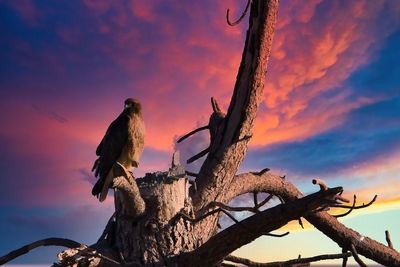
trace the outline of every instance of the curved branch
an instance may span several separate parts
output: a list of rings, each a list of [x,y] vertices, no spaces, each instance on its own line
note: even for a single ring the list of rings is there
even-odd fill
[[[177,142],[178,143],[182,142],[184,140],[190,136],[200,131],[204,130],[209,129],[209,126],[207,125],[196,129],[181,137]]]
[[[354,206],[354,207],[346,205],[333,205],[332,207],[344,208],[355,209],[359,209],[364,208],[369,206],[375,202],[377,198],[377,195],[375,195],[371,201],[369,203],[358,206]]]
[[[353,200],[353,204],[349,209],[348,211],[342,214],[337,215],[333,215],[333,217],[337,218],[346,216],[352,212],[354,210],[356,202],[356,195],[354,195]]]
[[[400,253],[374,240],[364,236],[340,223],[337,219],[325,212],[320,212],[316,213],[310,213],[304,217],[319,230],[329,237],[341,247],[347,249],[353,243],[358,253],[376,262],[385,266],[400,266]],[[239,195],[256,191],[268,193],[281,196],[286,201],[290,201],[303,196],[301,192],[292,184],[286,180],[281,179],[278,175],[274,175],[270,173],[266,173],[261,176],[258,176],[251,173],[244,173],[236,176],[222,202],[227,203],[235,197]]]
[[[0,265],[2,265],[18,257],[27,253],[33,249],[34,249],[41,246],[60,246],[69,248],[73,248],[81,246],[81,244],[75,241],[69,239],[59,238],[46,238],[48,239],[44,239],[31,243],[16,250],[12,251],[6,255],[2,256],[0,259]]]
[[[246,7],[240,18],[236,21],[232,23],[231,21],[230,23],[229,14],[230,10],[228,8],[227,11],[226,18],[228,25],[233,26],[234,26],[240,23],[243,19],[247,13],[251,2],[251,0],[248,0]]]

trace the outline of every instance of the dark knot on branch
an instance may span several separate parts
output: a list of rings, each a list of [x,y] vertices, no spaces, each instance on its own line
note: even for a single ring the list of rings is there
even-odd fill
[[[243,19],[247,13],[251,2],[251,0],[248,0],[246,7],[240,18],[236,21],[235,22],[231,22],[229,18],[229,14],[230,10],[228,8],[227,11],[226,18],[228,25],[233,26],[234,26],[240,23]]]

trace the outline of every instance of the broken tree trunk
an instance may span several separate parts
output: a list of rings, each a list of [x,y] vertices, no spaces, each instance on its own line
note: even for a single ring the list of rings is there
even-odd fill
[[[247,144],[252,135],[252,128],[263,93],[264,82],[277,15],[278,0],[253,0],[250,9],[249,27],[236,83],[227,114],[212,114],[208,128],[213,131],[208,155],[200,170],[193,185],[189,188],[185,170],[179,163],[176,153],[170,171],[152,173],[136,180],[125,169],[113,182],[116,212],[109,221],[103,234],[97,243],[89,247],[83,245],[60,253],[58,266],[71,266],[75,264],[82,266],[217,266],[232,252],[239,247],[270,231],[277,229],[291,220],[304,217],[337,243],[346,251],[350,250],[355,257],[357,252],[387,266],[400,266],[400,254],[393,249],[365,237],[339,223],[336,219],[325,212],[316,211],[317,208],[328,206],[339,199],[339,189],[326,189],[305,197],[291,184],[280,177],[269,174],[266,170],[256,173],[236,175],[238,167],[244,158],[247,150]],[[256,214],[239,223],[222,207],[234,198],[247,192],[268,192],[281,198],[285,203],[258,213],[258,201],[255,193],[255,206],[251,208]],[[233,226],[218,233],[217,224],[223,212],[236,222]]]

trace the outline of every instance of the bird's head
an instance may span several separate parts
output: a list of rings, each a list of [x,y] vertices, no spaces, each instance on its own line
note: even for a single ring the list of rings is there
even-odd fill
[[[124,101],[125,106],[125,110],[126,109],[132,112],[137,113],[141,112],[142,109],[140,101],[134,98],[129,98]]]

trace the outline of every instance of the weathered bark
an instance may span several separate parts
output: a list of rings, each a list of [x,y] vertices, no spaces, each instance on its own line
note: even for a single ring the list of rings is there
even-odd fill
[[[309,212],[332,202],[332,198],[340,189],[324,189],[305,198],[295,186],[278,176],[269,174],[266,169],[258,173],[235,175],[247,151],[247,144],[252,135],[252,128],[263,92],[264,82],[277,15],[278,0],[253,0],[244,50],[232,98],[226,116],[213,100],[213,110],[208,127],[212,136],[208,155],[192,187],[188,190],[188,181],[185,170],[179,163],[175,155],[171,169],[167,172],[157,172],[136,180],[124,169],[114,180],[116,216],[110,220],[99,242],[89,247],[83,246],[65,251],[59,254],[60,264],[68,266],[75,264],[82,266],[115,266],[121,263],[125,266],[212,266],[218,264],[234,250],[263,234],[279,228],[291,220],[304,217],[346,251],[352,250],[353,256],[356,252],[387,266],[400,266],[400,257],[399,253],[344,226],[326,212]],[[256,214],[217,234],[217,224],[222,212],[208,211],[210,203],[226,204],[235,197],[248,192],[268,192],[282,198],[285,203],[261,212],[257,212],[257,204],[254,208]],[[201,220],[186,220],[182,214],[194,218],[205,217]],[[118,173],[118,165],[113,170]],[[204,216],[208,212],[213,215]]]
[[[235,224],[212,237],[204,244],[197,249],[180,257],[180,266],[212,266],[222,261],[228,255],[235,250],[244,245],[249,243],[264,233],[268,233],[272,231],[280,228],[292,220],[296,219],[325,204],[332,200],[336,194],[342,192],[342,188],[339,187],[315,193],[297,200],[282,204],[258,213],[240,222]]]
[[[400,266],[400,255],[397,251],[374,240],[364,236],[340,223],[337,219],[325,212],[320,212],[316,213],[310,213],[304,217],[319,230],[329,237],[345,250],[349,250],[352,243],[354,245],[358,253],[383,265],[388,266]],[[291,183],[279,176],[268,173],[261,175],[256,175],[252,173],[246,173],[235,176],[231,185],[231,189],[222,201],[227,202],[239,195],[256,191],[261,192],[267,192],[272,194],[281,196],[286,201],[292,201],[303,196],[301,192]]]
[[[251,7],[250,19],[242,59],[230,105],[226,117],[219,127],[207,157],[201,168],[196,180],[197,184],[197,191],[191,193],[195,210],[197,211],[212,201],[219,201],[229,186],[231,181],[244,157],[247,150],[248,137],[252,135],[251,131],[263,92],[265,75],[267,70],[267,65],[270,53],[275,25],[277,16],[278,0],[272,0],[266,1],[254,0]]]

